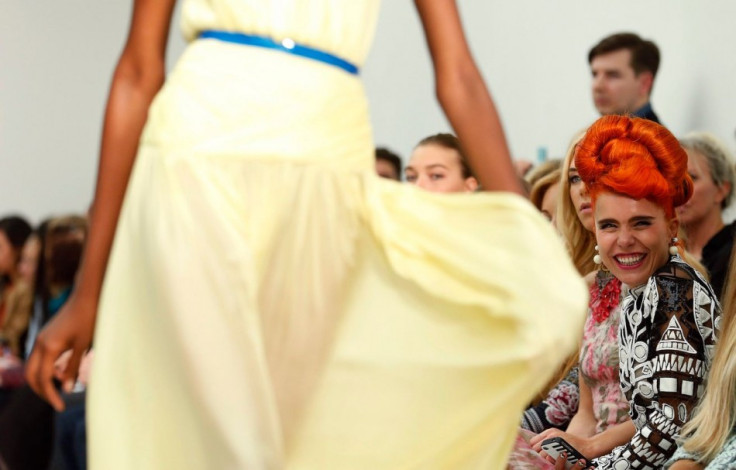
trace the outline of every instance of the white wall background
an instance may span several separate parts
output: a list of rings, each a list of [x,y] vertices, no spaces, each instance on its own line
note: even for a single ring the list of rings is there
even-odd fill
[[[714,131],[733,151],[736,114],[734,85],[736,74],[736,2],[729,0],[698,2],[691,0],[620,0],[612,3],[598,0],[459,0],[470,44],[499,107],[514,156],[535,159],[538,147],[546,147],[551,157],[561,156],[571,135],[598,117],[590,99],[587,51],[600,37],[627,29],[655,41],[661,48],[662,61],[654,89],[653,104],[661,119],[677,136],[694,129]],[[18,211],[37,221],[48,215],[86,210],[92,196],[103,111],[110,78],[128,27],[131,2],[120,0],[0,0],[0,215]],[[430,62],[411,0],[384,0],[373,51],[362,73],[371,102],[376,144],[390,147],[406,157],[420,137],[449,129],[434,98]],[[175,26],[172,31],[169,59],[170,66],[185,46]]]

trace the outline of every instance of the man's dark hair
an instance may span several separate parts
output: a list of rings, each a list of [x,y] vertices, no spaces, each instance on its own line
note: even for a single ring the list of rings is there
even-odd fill
[[[375,149],[375,158],[388,161],[393,166],[396,171],[396,174],[399,180],[401,179],[402,170],[402,163],[400,157],[396,154],[388,149],[384,147],[380,147]]]
[[[660,53],[658,48],[655,43],[649,40],[645,40],[636,34],[632,33],[617,33],[604,38],[589,51],[588,60],[590,65],[595,57],[624,49],[631,51],[631,62],[630,64],[636,75],[648,70],[655,78],[660,62]]]

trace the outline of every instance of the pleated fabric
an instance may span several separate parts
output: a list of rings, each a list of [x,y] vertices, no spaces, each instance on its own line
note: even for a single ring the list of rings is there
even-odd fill
[[[503,467],[524,406],[577,343],[586,311],[587,291],[550,226],[525,199],[509,194],[436,194],[376,177],[373,170],[373,143],[361,80],[329,65],[279,52],[209,40],[196,40],[187,49],[152,105],[121,215],[103,291],[94,344],[96,352],[89,391],[89,460],[92,469],[483,469]],[[185,5],[185,24],[195,24],[193,13],[237,3],[196,0]],[[299,2],[327,13],[340,3],[373,12],[374,1],[352,2]],[[339,15],[322,15],[326,31],[340,30]],[[284,2],[244,2],[279,7]],[[359,37],[369,36],[372,26],[363,26]]]

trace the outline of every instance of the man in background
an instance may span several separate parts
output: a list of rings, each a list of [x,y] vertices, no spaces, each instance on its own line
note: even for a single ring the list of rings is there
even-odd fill
[[[658,47],[651,41],[645,40],[633,33],[617,33],[603,39],[590,50],[588,59],[592,74],[592,93],[595,106],[601,115],[615,114],[630,115],[660,122],[651,105],[650,98],[654,80],[659,66],[660,54]]]

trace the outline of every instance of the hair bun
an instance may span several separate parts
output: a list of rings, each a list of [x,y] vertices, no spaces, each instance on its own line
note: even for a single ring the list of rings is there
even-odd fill
[[[599,192],[610,191],[622,194],[638,199],[649,199],[663,206],[668,216],[674,216],[674,208],[685,203],[691,197],[693,190],[692,181],[687,172],[687,155],[675,137],[664,127],[652,121],[636,118],[612,115],[599,118],[587,131],[576,152],[575,161],[578,172],[588,188],[594,200]]]

